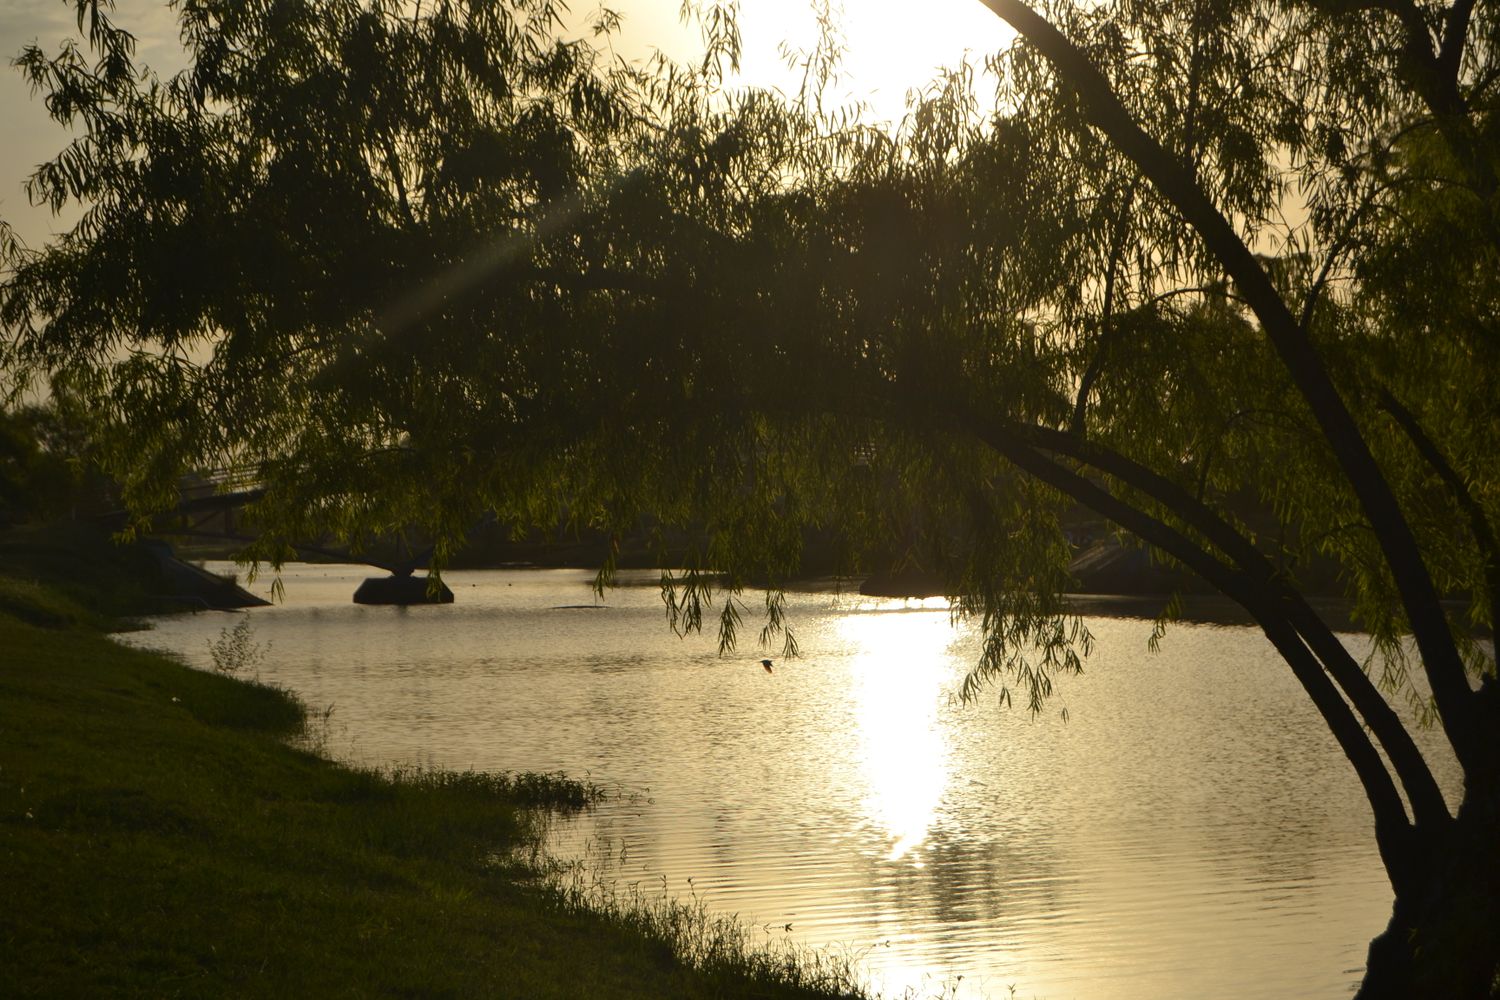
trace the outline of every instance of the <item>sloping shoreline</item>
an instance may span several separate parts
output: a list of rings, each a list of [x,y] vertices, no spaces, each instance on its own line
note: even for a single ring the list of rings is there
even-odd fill
[[[0,909],[0,960],[11,996],[202,995],[270,996],[372,995],[578,997],[860,997],[850,975],[743,949],[702,956],[658,921],[626,912],[597,913],[547,887],[536,868],[514,859],[537,843],[536,807],[578,808],[589,790],[565,779],[430,771],[378,772],[341,766],[306,749],[307,715],[287,691],[187,667],[159,655],[122,647],[88,626],[41,627],[0,611],[0,727],[6,746],[0,766],[0,877],[10,904]],[[69,608],[66,598],[22,587],[15,599]]]

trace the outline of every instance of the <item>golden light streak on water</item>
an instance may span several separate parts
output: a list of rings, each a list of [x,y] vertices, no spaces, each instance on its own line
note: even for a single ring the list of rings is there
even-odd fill
[[[838,622],[838,633],[851,649],[854,675],[850,693],[854,705],[860,751],[857,759],[865,785],[865,806],[892,839],[887,861],[907,859],[914,868],[925,864],[918,849],[926,838],[949,782],[948,747],[937,715],[948,681],[946,652],[954,637],[946,611],[925,611],[902,614],[848,617]]]

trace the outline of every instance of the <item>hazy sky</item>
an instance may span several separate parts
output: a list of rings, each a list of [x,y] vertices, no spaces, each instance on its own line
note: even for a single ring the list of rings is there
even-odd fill
[[[887,0],[845,0],[843,21],[848,53],[841,91],[869,102],[878,121],[901,117],[906,90],[930,80],[939,66],[954,64],[967,52],[977,57],[1002,47],[1010,36],[1008,29],[976,0],[923,0],[920,4]],[[46,210],[29,206],[22,184],[35,165],[53,155],[68,139],[68,132],[51,121],[16,69],[0,67],[0,214],[35,246],[63,225]],[[785,68],[777,48],[783,41],[795,49],[810,49],[816,38],[815,22],[805,0],[742,0],[740,22],[744,46],[741,79],[748,84],[794,88],[797,80]],[[612,5],[625,15],[625,29],[616,49],[628,57],[646,57],[654,46],[680,59],[690,58],[697,47],[696,29],[682,26],[678,18],[679,0],[618,0]],[[8,64],[26,44],[37,41],[49,52],[75,32],[73,0],[0,0],[0,49]],[[162,0],[117,0],[116,21],[137,35],[139,59],[166,75],[182,65],[174,17]],[[597,8],[595,0],[579,0],[571,6],[581,16]]]

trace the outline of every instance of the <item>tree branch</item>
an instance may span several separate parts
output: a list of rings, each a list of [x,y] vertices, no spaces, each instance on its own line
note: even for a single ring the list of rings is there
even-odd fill
[[[1102,372],[1105,361],[1114,341],[1113,312],[1114,290],[1128,232],[1129,214],[1134,202],[1136,187],[1133,182],[1126,192],[1116,224],[1114,242],[1107,269],[1104,289],[1099,344],[1080,381],[1071,423],[1072,433],[1084,434],[1088,402],[1094,384]]]
[[[1444,31],[1437,57],[1437,65],[1444,78],[1457,81],[1461,66],[1462,55],[1466,42],[1475,0],[1456,0],[1447,12]]]
[[[1234,562],[1240,570],[1273,596],[1283,613],[1337,683],[1385,749],[1413,806],[1413,814],[1419,825],[1440,826],[1452,818],[1440,788],[1406,727],[1360,666],[1303,596],[1288,584],[1276,567],[1251,541],[1185,488],[1108,448],[1050,428],[1018,425],[1013,433],[1037,447],[1076,459],[1143,493],[1165,506]]]
[[[382,137],[383,152],[386,160],[386,166],[395,184],[399,205],[406,222],[415,228],[418,223],[409,202],[402,166],[392,137],[388,134]]]
[[[1439,448],[1426,433],[1413,413],[1382,385],[1379,389],[1379,406],[1390,414],[1422,457],[1441,479],[1469,523],[1470,529],[1484,559],[1486,588],[1488,592],[1491,630],[1500,631],[1500,548],[1486,514],[1464,481]]]
[[[1469,117],[1470,109],[1458,85],[1458,75],[1472,8],[1472,0],[1457,0],[1446,16],[1446,25],[1438,52],[1434,52],[1433,34],[1419,8],[1409,0],[1383,0],[1367,5],[1394,14],[1400,22],[1405,36],[1400,52],[1407,63],[1406,77],[1435,118],[1440,131],[1463,165],[1478,193],[1487,199],[1496,193],[1497,181],[1494,165],[1479,151],[1479,141]]]
[[[1476,766],[1486,757],[1486,751],[1464,665],[1414,535],[1358,427],[1338,393],[1322,361],[1258,261],[1207,195],[1181,170],[1180,164],[1140,128],[1089,59],[1051,24],[1019,0],[981,0],[1053,63],[1063,81],[1081,96],[1091,122],[1131,159],[1187,220],[1240,289],[1314,417],[1373,526],[1400,593],[1446,733],[1460,760]]]
[[[1412,828],[1408,823],[1404,804],[1383,761],[1353,712],[1283,614],[1274,596],[1243,573],[1232,569],[1172,527],[1110,494],[1103,488],[1041,454],[1015,433],[1012,425],[967,414],[963,424],[979,440],[1024,471],[1089,507],[1187,566],[1251,614],[1297,677],[1358,775],[1374,813],[1377,840],[1387,871],[1398,894],[1409,886]]]
[[[1315,309],[1328,283],[1333,269],[1339,258],[1352,242],[1351,232],[1360,217],[1371,207],[1380,188],[1373,184],[1352,212],[1343,237],[1336,240],[1329,248],[1318,274],[1309,289],[1298,320],[1298,325],[1305,335],[1310,334],[1310,326]]]

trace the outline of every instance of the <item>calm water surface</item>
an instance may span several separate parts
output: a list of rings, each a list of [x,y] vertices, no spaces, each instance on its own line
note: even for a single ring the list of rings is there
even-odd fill
[[[1388,917],[1390,899],[1358,781],[1286,669],[1254,629],[1197,625],[1174,626],[1155,655],[1146,652],[1149,622],[1091,618],[1097,652],[1040,718],[999,706],[994,693],[966,706],[953,697],[978,648],[972,632],[950,626],[946,608],[820,592],[791,597],[802,657],[764,673],[755,647],[720,659],[710,637],[673,637],[655,586],[622,586],[594,605],[585,571],[452,572],[456,605],[405,609],[350,604],[363,567],[291,566],[284,572],[285,604],[250,612],[256,641],[270,645],[260,676],[293,689],[315,708],[333,705],[331,751],[367,763],[428,763],[459,769],[563,771],[628,792],[558,840],[609,854],[621,879],[694,895],[771,935],[859,956],[877,988],[926,996],[957,982],[960,996],[1095,1000],[1348,996],[1360,978],[1366,944]],[[204,614],[163,619],[124,641],[172,650],[197,666],[211,666],[207,643],[236,618]]]

